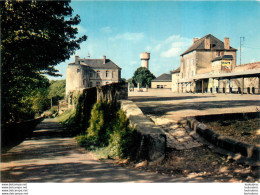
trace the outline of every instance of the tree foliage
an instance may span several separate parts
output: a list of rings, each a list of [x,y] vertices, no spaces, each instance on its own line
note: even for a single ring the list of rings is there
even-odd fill
[[[21,114],[17,114],[20,108],[28,106],[24,101],[32,93],[32,89],[40,88],[43,80],[42,73],[54,76],[59,76],[58,72],[55,68],[55,65],[66,60],[80,48],[80,44],[88,38],[85,35],[78,38],[76,36],[78,32],[77,28],[72,26],[80,24],[80,19],[79,15],[73,16],[73,10],[69,5],[70,1],[7,1],[0,1],[1,15],[1,61],[2,83],[2,111],[3,115],[2,122],[12,121],[16,121],[23,118]]]
[[[132,81],[136,87],[138,83],[140,83],[140,87],[146,87],[146,85],[150,86],[151,84],[151,80],[155,78],[156,78],[147,68],[143,67],[139,67],[134,73],[134,75],[132,79]]]
[[[65,98],[65,94],[66,80],[52,80],[54,81],[50,81],[50,86],[48,90],[48,98],[51,99],[52,99],[53,105],[58,105],[58,101]]]

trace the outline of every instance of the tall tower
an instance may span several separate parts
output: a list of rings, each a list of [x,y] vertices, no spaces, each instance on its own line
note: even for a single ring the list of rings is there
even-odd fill
[[[149,65],[150,53],[146,52],[142,52],[140,55],[141,63],[141,67],[145,67],[145,68],[149,69]]]

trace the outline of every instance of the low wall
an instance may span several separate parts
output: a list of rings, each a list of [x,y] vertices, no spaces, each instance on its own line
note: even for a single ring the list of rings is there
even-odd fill
[[[245,143],[231,139],[225,136],[222,136],[216,133],[212,130],[210,129],[204,124],[198,121],[193,117],[188,117],[187,120],[187,126],[201,137],[210,143],[222,149],[229,151],[233,153],[242,155],[244,157],[248,160],[250,161],[259,162],[260,160],[260,147],[258,146]],[[212,116],[204,116],[207,117],[214,117]]]
[[[145,116],[141,110],[132,101],[126,100],[121,100],[121,108],[126,114],[130,122],[130,125],[137,131],[138,135],[140,138],[140,148],[139,150],[140,152],[137,157],[140,159],[145,159],[151,161],[156,161],[164,158],[165,156],[166,142],[166,136],[163,132],[162,129],[155,125],[151,120],[146,117]]]

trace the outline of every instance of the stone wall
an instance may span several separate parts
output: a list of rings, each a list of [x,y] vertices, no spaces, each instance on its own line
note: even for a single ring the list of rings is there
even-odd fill
[[[71,91],[67,96],[68,108],[77,108],[75,107],[79,102],[85,101],[86,103],[93,104],[98,101],[104,101],[115,102],[118,100],[123,99],[127,99],[128,97],[128,91],[127,84],[123,83],[112,83],[112,84],[96,87],[85,89]],[[78,97],[81,96],[81,98]]]
[[[160,127],[156,126],[152,121],[145,116],[138,106],[133,103],[132,101],[126,100],[121,100],[121,108],[126,114],[130,122],[130,124],[137,132],[139,139],[139,154],[137,154],[137,158],[155,162],[164,159],[165,155],[166,143],[166,136]]]

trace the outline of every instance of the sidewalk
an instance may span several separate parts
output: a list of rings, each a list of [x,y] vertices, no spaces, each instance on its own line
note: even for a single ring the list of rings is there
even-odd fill
[[[27,139],[19,145],[13,148],[5,154],[2,154],[1,165],[1,182],[22,182],[26,183],[33,182],[41,183],[42,182],[64,182],[68,183],[75,182],[79,183],[84,182],[132,182],[137,183],[141,182],[145,183],[158,182],[211,182],[200,177],[186,178],[179,178],[162,175],[150,172],[142,172],[135,169],[118,166],[113,163],[113,160],[97,160],[93,155],[82,148],[78,147],[74,139],[70,137],[66,137],[62,136],[63,128],[53,119],[45,119],[42,123],[37,126],[32,138]]]

